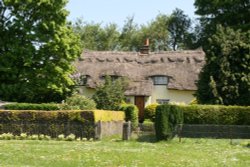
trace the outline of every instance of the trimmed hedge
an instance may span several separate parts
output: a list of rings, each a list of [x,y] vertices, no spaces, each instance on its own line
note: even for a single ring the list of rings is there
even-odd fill
[[[76,137],[87,138],[94,138],[95,132],[95,123],[98,121],[124,121],[124,112],[104,111],[97,110],[89,111],[76,111],[72,110],[68,111],[47,111],[9,110],[0,110],[0,134],[5,133],[11,133],[15,135],[19,135],[22,133],[26,133],[29,135],[38,134],[48,135],[52,137],[56,137],[61,134],[63,134],[66,136],[72,133],[76,135]]]
[[[4,105],[4,108],[7,110],[40,110],[49,111],[56,110],[60,110],[61,105],[60,104],[50,103],[35,104],[31,103],[10,103],[12,104],[8,104]]]
[[[119,110],[124,111],[125,115],[125,121],[131,121],[131,123],[132,129],[136,129],[134,128],[138,127],[138,109],[136,105],[130,104],[122,104],[119,108]]]
[[[161,140],[169,140],[173,138],[175,134],[177,126],[183,122],[183,114],[179,106],[171,105],[159,105],[156,109],[155,126],[156,138],[158,141]]]
[[[247,107],[243,106],[230,106],[210,105],[188,105],[186,106],[179,106],[183,112],[184,116],[184,124],[209,124],[228,125],[250,125],[250,106]]]

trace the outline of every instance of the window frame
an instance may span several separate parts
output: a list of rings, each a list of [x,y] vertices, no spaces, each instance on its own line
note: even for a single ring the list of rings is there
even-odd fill
[[[156,85],[168,85],[169,81],[169,77],[164,75],[154,75],[156,76],[151,76],[152,80],[153,80],[153,84]],[[159,80],[157,82],[157,78],[163,78],[167,81],[163,83],[164,82],[158,82]]]

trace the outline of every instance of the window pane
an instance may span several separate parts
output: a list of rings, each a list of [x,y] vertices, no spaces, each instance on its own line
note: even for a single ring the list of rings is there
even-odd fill
[[[154,83],[154,85],[167,85],[168,81],[167,77],[165,76],[155,76],[153,77]]]

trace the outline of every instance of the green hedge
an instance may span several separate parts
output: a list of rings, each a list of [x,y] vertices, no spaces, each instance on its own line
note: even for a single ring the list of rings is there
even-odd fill
[[[149,119],[153,122],[155,122],[155,117],[156,107],[160,104],[154,103],[152,104],[151,104],[145,107],[144,114],[145,112],[145,119]]]
[[[5,133],[11,133],[15,135],[19,135],[22,133],[27,133],[28,135],[39,134],[48,135],[52,137],[56,137],[61,134],[68,135],[72,133],[76,135],[76,137],[87,138],[93,138],[95,134],[95,123],[98,121],[102,121],[105,119],[107,119],[103,121],[110,121],[111,120],[116,121],[120,121],[124,120],[124,112],[116,112],[106,111],[106,112],[98,110],[88,111],[76,111],[72,110],[68,111],[32,111],[24,110],[26,111],[20,110],[0,110],[0,134]],[[109,119],[106,118],[108,114]]]
[[[175,134],[177,126],[177,125],[182,123],[183,121],[183,114],[179,106],[171,105],[160,105],[156,107],[155,125],[156,139],[159,140],[168,140],[173,138]]]
[[[119,108],[119,110],[124,111],[125,115],[125,121],[131,121],[131,123],[132,129],[136,129],[134,128],[138,127],[138,109],[136,105],[130,104],[122,104]]]
[[[212,124],[231,125],[250,125],[250,106],[246,107],[242,106],[229,106],[209,105],[188,105],[186,106],[179,106],[183,112],[184,116],[184,124]]]
[[[31,103],[10,103],[12,104],[8,104],[4,105],[4,108],[8,110],[42,110],[49,111],[56,110],[60,110],[60,104],[50,103],[35,104]]]

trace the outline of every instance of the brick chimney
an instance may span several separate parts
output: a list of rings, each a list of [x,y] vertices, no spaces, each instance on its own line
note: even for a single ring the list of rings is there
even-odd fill
[[[149,39],[147,38],[144,43],[144,44],[140,49],[140,54],[147,54],[145,55],[149,54]]]

